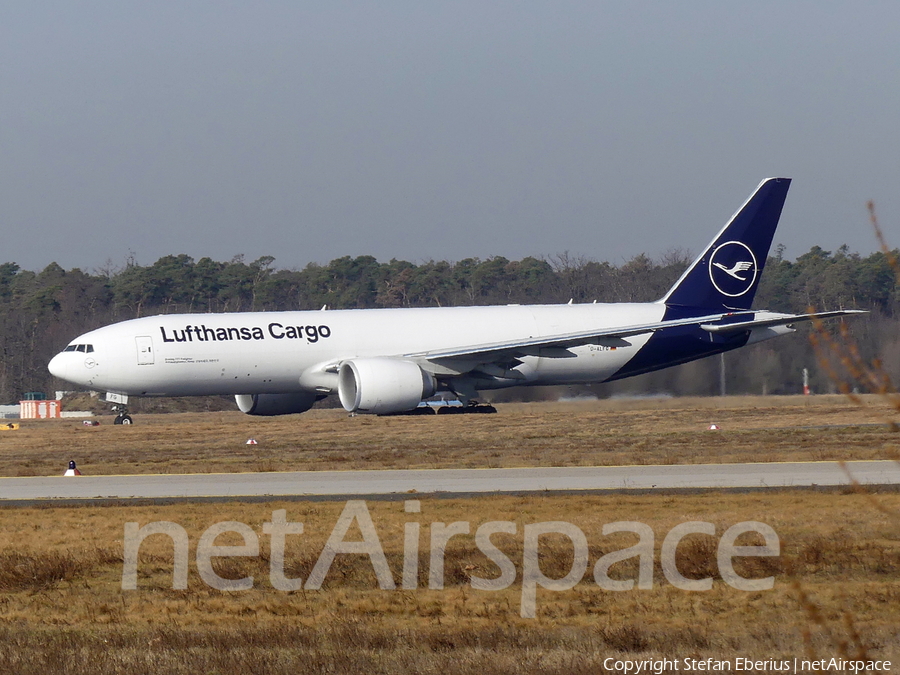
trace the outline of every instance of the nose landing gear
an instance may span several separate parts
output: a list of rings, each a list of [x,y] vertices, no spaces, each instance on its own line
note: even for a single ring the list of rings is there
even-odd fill
[[[105,399],[107,402],[112,404],[112,410],[116,415],[114,422],[115,425],[129,425],[133,424],[133,418],[129,415],[127,406],[128,400],[128,396],[126,395],[107,392]]]
[[[127,406],[121,405],[113,405],[112,411],[117,413],[113,423],[116,425],[129,425],[133,424],[133,419],[128,413]]]

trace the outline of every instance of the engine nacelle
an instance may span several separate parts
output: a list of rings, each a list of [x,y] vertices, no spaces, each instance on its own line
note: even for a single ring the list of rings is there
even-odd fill
[[[304,391],[295,393],[283,394],[254,394],[236,395],[235,400],[241,412],[251,415],[264,416],[270,416],[301,413],[310,409],[317,400],[317,396],[315,392]]]
[[[434,394],[437,384],[433,375],[424,371],[414,362],[388,358],[364,358],[346,361],[341,365],[338,376],[338,391],[341,404],[347,411],[374,414],[396,413],[413,409],[424,399]]]

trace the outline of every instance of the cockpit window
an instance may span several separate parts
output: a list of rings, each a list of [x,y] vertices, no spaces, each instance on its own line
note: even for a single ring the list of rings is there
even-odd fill
[[[94,348],[92,344],[84,344],[76,345],[72,344],[65,347],[64,352],[71,352],[75,351],[85,353],[90,353],[94,352]]]

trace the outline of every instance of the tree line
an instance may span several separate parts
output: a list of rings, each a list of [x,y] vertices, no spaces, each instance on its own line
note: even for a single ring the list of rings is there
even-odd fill
[[[341,257],[325,265],[311,263],[301,270],[277,269],[270,255],[248,262],[240,255],[225,263],[183,254],[166,256],[145,267],[130,259],[121,267],[86,272],[79,269],[66,270],[54,263],[39,272],[23,270],[12,261],[0,265],[0,402],[16,402],[26,391],[50,391],[64,385],[50,377],[45,364],[78,334],[114,322],[153,314],[322,309],[549,303],[651,301],[660,298],[692,261],[685,252],[676,251],[656,260],[641,254],[618,266],[568,254],[514,261],[501,257],[415,263],[399,260],[380,262],[371,256]],[[898,283],[887,254],[879,252],[863,257],[844,248],[831,252],[815,247],[791,262],[779,246],[768,260],[754,306],[778,311],[802,312],[808,309],[862,308],[872,313],[852,320],[853,333],[866,357],[879,359],[895,381],[900,370],[898,353]],[[798,336],[785,337],[726,355],[726,385],[729,393],[798,393],[803,367],[811,370],[814,390],[825,391],[833,387],[817,364],[803,328]],[[719,392],[719,359],[709,360],[594,388],[598,396],[621,393],[712,394]]]

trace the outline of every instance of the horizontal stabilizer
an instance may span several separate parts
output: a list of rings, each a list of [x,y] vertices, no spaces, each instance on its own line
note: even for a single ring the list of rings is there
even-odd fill
[[[701,328],[708,332],[718,334],[727,334],[741,332],[756,328],[771,327],[791,324],[800,322],[822,320],[847,315],[868,313],[863,310],[841,310],[797,315],[781,314],[775,315],[768,312],[757,312],[756,316],[766,315],[766,318],[752,320],[733,323],[719,324],[701,324]]]

